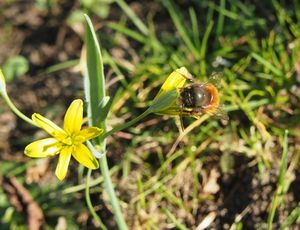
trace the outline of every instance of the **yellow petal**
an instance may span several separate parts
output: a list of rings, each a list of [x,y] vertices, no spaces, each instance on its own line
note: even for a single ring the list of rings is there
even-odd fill
[[[66,147],[61,150],[59,157],[58,162],[55,173],[57,177],[59,180],[63,180],[65,177],[67,173],[68,167],[70,160],[72,151],[72,147]]]
[[[86,141],[94,138],[100,135],[103,131],[104,130],[96,127],[90,127],[82,130],[78,133],[78,137],[82,138],[82,141],[80,142],[84,142]]]
[[[30,157],[37,158],[51,156],[58,154],[61,148],[61,146],[58,141],[54,138],[45,138],[47,139],[42,139],[34,142],[26,146],[24,151],[25,155],[29,156]]]
[[[75,159],[81,164],[88,168],[93,169],[97,169],[99,166],[99,164],[97,160],[94,156],[86,146],[82,144],[79,144],[74,150],[74,151],[72,154]]]
[[[69,134],[75,133],[80,131],[82,125],[83,115],[83,104],[82,100],[78,99],[72,102],[67,111],[64,118],[64,130]]]
[[[34,113],[32,116],[32,120],[41,128],[45,130],[47,133],[59,140],[64,139],[66,135],[66,133],[59,127],[54,123],[48,119],[37,113]]]
[[[185,67],[180,67],[182,68],[177,69],[170,74],[162,86],[160,90],[156,96],[155,99],[165,93],[174,89],[178,89],[183,87],[186,80],[186,79],[190,77],[190,74]]]

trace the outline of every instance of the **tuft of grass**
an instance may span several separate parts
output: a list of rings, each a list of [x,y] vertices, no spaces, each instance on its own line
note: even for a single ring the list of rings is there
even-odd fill
[[[268,224],[268,230],[272,229],[272,225],[277,207],[283,202],[283,198],[287,191],[287,188],[285,179],[288,161],[288,131],[286,130],[284,135],[283,146],[283,150],[281,159],[280,164],[280,168],[279,175],[276,192],[274,196],[272,201],[268,218],[267,222]]]

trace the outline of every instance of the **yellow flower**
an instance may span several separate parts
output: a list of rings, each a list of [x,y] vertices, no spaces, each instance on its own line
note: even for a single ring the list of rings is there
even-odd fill
[[[72,102],[65,115],[64,120],[64,129],[62,129],[51,121],[39,114],[35,113],[32,115],[32,119],[36,124],[39,127],[43,129],[53,137],[51,138],[47,138],[36,141],[26,146],[24,153],[30,157],[37,158],[57,155],[59,154],[58,162],[55,173],[59,180],[63,180],[66,175],[71,156],[72,156],[81,164],[90,169],[95,169],[99,167],[99,163],[90,151],[83,143],[101,134],[102,130],[96,127],[91,127],[81,130],[83,119],[83,104],[82,100],[78,99]]]
[[[188,71],[185,67],[181,67],[181,68],[174,70],[168,77],[162,86],[160,90],[154,99],[152,104],[150,107],[155,113],[163,115],[163,114],[168,115],[179,115],[180,113],[180,109],[178,103],[179,92],[180,90],[184,85],[188,77],[189,78],[190,77],[190,73]]]

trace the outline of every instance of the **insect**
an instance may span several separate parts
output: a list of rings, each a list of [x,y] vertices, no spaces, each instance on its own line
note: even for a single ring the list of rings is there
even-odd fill
[[[220,97],[218,89],[218,84],[221,78],[221,74],[215,72],[209,79],[208,83],[202,83],[195,79],[191,76],[183,76],[192,83],[185,86],[180,89],[179,105],[182,115],[186,115],[191,116],[198,117],[206,113],[222,119],[223,120],[228,120],[228,117],[226,113],[223,109],[220,103]]]

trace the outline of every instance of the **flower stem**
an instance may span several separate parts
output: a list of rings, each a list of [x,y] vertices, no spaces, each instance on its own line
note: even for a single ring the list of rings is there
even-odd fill
[[[99,160],[100,164],[100,168],[103,176],[105,189],[108,194],[113,210],[114,216],[115,214],[115,219],[120,230],[127,230],[128,228],[123,217],[119,203],[115,193],[114,189],[109,173],[109,169],[108,167],[106,155],[103,155]]]
[[[34,122],[19,110],[16,107],[10,99],[8,95],[6,94],[2,94],[3,97],[7,104],[10,108],[15,114],[26,122],[34,126],[37,126]]]
[[[103,134],[103,137],[102,135],[101,140],[103,140],[109,136],[119,131],[131,126],[141,120],[152,112],[151,110],[147,109],[147,110],[142,113],[142,114],[126,123],[125,123],[121,125],[117,126],[109,131]]]
[[[86,201],[88,208],[94,219],[100,227],[101,229],[106,230],[108,230],[107,229],[100,218],[97,214],[91,202],[89,188],[90,190],[90,179],[92,170],[90,169],[88,169],[87,179],[85,189],[85,195]]]
[[[127,230],[128,228],[126,224],[120,208],[119,202],[115,193],[114,189],[109,172],[106,155],[104,154],[99,160],[100,164],[100,168],[104,181],[104,183],[105,189],[108,194],[113,210],[118,227],[121,230]],[[99,142],[104,144],[103,148],[105,149],[105,145],[106,143],[105,138],[106,138],[114,133],[133,125],[134,124],[142,119],[151,113],[152,111],[148,109],[143,113],[137,117],[124,124],[120,125],[105,133],[101,138]]]

